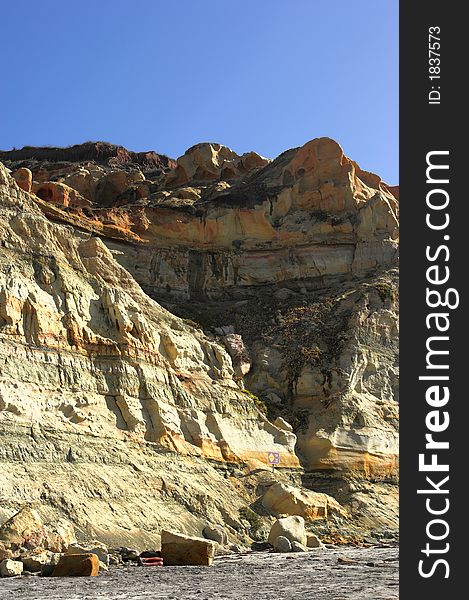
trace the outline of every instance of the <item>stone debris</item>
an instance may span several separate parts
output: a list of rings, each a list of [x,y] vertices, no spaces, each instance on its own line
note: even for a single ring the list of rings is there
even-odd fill
[[[31,504],[26,504],[0,527],[0,558],[10,558],[14,556],[23,556],[27,558],[51,556],[64,551],[76,541],[73,525],[67,520],[60,518],[53,523],[44,523],[38,511]]]
[[[58,563],[60,559],[61,554],[48,551],[44,551],[40,551],[29,555],[23,556],[22,555],[20,559],[24,566],[24,570],[33,573],[41,573],[44,571],[44,567],[48,566],[55,567]]]

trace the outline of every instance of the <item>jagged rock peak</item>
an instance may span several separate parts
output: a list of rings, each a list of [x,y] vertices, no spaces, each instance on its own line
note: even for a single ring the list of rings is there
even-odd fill
[[[174,171],[170,172],[167,177],[167,184],[174,186],[181,185],[191,181],[214,181],[235,179],[269,164],[270,160],[261,156],[255,152],[249,152],[239,155],[228,147],[217,143],[210,143],[206,142],[197,144],[189,148],[182,156],[177,159],[177,165]]]

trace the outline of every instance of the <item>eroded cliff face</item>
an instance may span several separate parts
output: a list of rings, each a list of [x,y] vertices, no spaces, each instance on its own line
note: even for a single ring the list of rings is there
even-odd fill
[[[1,458],[8,466],[0,478],[5,512],[26,500],[42,499],[53,511],[66,512],[83,530],[94,528],[118,539],[151,536],[160,525],[174,525],[196,534],[203,520],[224,520],[238,537],[243,531],[238,509],[256,500],[260,489],[255,469],[266,468],[268,450],[281,453],[279,476],[334,495],[366,526],[395,527],[397,515],[397,289],[395,268],[398,236],[397,192],[374,175],[361,170],[334,141],[322,137],[270,161],[253,152],[240,156],[220,144],[201,144],[190,149],[177,162],[153,153],[134,153],[94,143],[85,149],[27,149],[1,155],[15,179],[1,169],[0,247],[0,422],[4,437]],[[55,463],[54,483],[44,474]]]

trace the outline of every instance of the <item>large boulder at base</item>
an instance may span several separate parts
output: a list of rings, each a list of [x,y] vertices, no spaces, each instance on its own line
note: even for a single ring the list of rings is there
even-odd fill
[[[206,539],[214,541],[223,546],[228,543],[228,537],[226,532],[221,526],[216,526],[206,525],[202,531],[203,535]]]
[[[11,577],[21,575],[23,571],[23,564],[22,562],[9,559],[5,559],[0,564],[0,577]]]
[[[96,541],[86,545],[82,545],[74,544],[70,545],[65,554],[94,554],[99,558],[97,559],[107,567],[109,566],[109,552],[107,546],[103,543]]]
[[[290,515],[298,515],[307,520],[321,519],[322,518],[326,519],[333,514],[345,517],[346,513],[340,504],[333,498],[327,494],[314,492],[309,490],[298,488],[282,483],[276,483],[267,490],[262,499],[262,506],[271,513],[275,515],[285,514]]]
[[[277,537],[282,536],[287,538],[291,542],[298,542],[306,547],[307,541],[304,519],[300,516],[288,516],[290,517],[281,518],[275,521],[273,524],[268,537],[268,541],[273,547]]]
[[[278,536],[274,541],[273,546],[276,551],[284,553],[293,551],[292,550],[292,545],[289,539],[284,536]]]
[[[52,573],[52,577],[88,576],[97,576],[99,572],[99,561],[96,554],[66,554],[62,555],[57,565]]]
[[[169,566],[186,565],[202,565],[211,566],[215,552],[215,546],[214,542],[203,538],[191,537],[163,530],[161,534],[161,552],[165,565]]]

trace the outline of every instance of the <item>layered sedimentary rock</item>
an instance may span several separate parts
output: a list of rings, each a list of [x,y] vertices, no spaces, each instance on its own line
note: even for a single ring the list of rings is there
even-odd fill
[[[280,464],[296,482],[332,495],[371,524],[395,526],[395,484],[397,470],[397,292],[395,271],[398,239],[398,191],[347,158],[337,143],[322,137],[268,161],[252,151],[241,156],[220,144],[198,144],[175,161],[154,153],[131,153],[119,147],[98,143],[64,149],[24,149],[0,154],[20,187],[2,170],[0,305],[0,337],[4,363],[0,380],[0,421],[9,441],[22,439],[22,452],[7,450],[2,457],[17,464],[3,480],[6,497],[14,497],[14,477],[26,483],[49,451],[63,456],[63,477],[58,486],[77,525],[88,526],[76,498],[91,498],[85,477],[93,481],[104,498],[95,502],[101,528],[117,529],[127,498],[131,505],[129,530],[148,533],[151,510],[138,518],[137,509],[154,485],[159,490],[152,507],[180,507],[155,523],[200,535],[200,518],[228,521],[234,532],[239,525],[238,508],[256,498],[256,484],[248,490],[224,470],[266,465],[268,451],[280,452]],[[208,511],[194,501],[211,480],[213,503]],[[105,488],[117,488],[114,516],[105,508]],[[169,490],[165,470],[187,487],[181,495]],[[95,451],[97,463],[106,465],[101,484],[97,470],[89,465]],[[131,491],[120,481],[123,474],[140,490]],[[55,495],[37,488],[29,496]],[[166,452],[179,457],[170,467]],[[82,480],[67,483],[76,472]],[[390,503],[378,504],[387,493]],[[126,450],[130,464],[121,459]]]
[[[168,312],[144,294],[131,275],[120,266],[100,239],[48,221],[26,193],[17,186],[2,167],[0,186],[1,197],[0,346],[1,362],[0,389],[0,419],[3,434],[2,459],[13,464],[2,470],[1,493],[14,504],[46,495],[52,477],[40,477],[45,462],[53,463],[57,452],[68,464],[88,462],[92,444],[84,449],[80,440],[94,440],[101,454],[123,453],[122,444],[151,443],[155,447],[185,455],[235,463],[262,464],[269,449],[273,448],[280,452],[286,465],[296,467],[299,463],[294,451],[295,436],[278,429],[263,416],[251,398],[235,384],[231,360],[222,345]],[[76,485],[68,479],[82,471],[78,468],[63,471],[62,488]],[[94,460],[98,463],[110,457],[96,456]],[[85,471],[82,486],[87,484]]]

